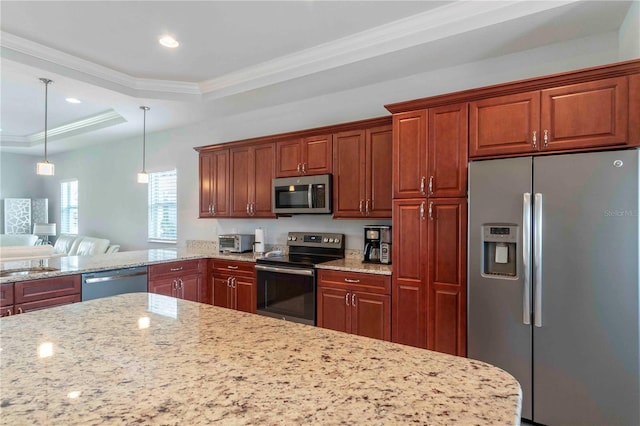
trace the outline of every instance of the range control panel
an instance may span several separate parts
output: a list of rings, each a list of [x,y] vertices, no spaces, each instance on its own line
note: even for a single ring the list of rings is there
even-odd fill
[[[287,246],[317,247],[334,248],[344,248],[344,234],[328,233],[291,232],[289,232],[287,239]]]

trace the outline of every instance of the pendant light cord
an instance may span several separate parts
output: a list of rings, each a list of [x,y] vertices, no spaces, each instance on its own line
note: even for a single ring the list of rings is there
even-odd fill
[[[146,112],[151,108],[144,106],[139,107],[143,110],[143,165],[142,172],[146,174]]]
[[[44,157],[45,163],[48,162],[47,151],[47,140],[48,118],[48,85],[54,81],[44,78],[39,78],[45,85],[45,110],[44,119],[45,117],[44,124]]]

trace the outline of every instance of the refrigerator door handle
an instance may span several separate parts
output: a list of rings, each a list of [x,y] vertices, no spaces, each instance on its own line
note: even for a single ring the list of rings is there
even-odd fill
[[[531,251],[531,193],[523,193],[523,227],[522,246],[524,279],[523,292],[523,324],[530,325],[531,321],[531,271],[530,267]]]
[[[534,266],[534,278],[535,282],[534,293],[534,325],[537,327],[542,327],[542,205],[543,201],[541,193],[536,193],[534,197],[534,254],[533,258]]]

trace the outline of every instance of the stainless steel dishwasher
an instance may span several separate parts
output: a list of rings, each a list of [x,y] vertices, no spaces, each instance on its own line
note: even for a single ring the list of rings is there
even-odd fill
[[[147,292],[147,266],[143,267],[136,267],[82,274],[82,287],[81,300],[84,301],[107,297],[120,294],[138,292]]]

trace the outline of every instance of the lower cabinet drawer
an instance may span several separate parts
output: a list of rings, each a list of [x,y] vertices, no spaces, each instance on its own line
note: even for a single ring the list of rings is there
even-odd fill
[[[318,272],[318,279],[319,285],[328,285],[335,287],[359,289],[374,293],[386,294],[390,294],[391,290],[391,277],[387,275],[365,273],[355,272],[320,269]]]
[[[175,276],[204,272],[205,268],[202,266],[206,264],[206,259],[196,259],[194,260],[190,260],[173,262],[151,265],[148,268],[149,279],[153,279],[160,276],[169,275]]]
[[[16,309],[17,311],[17,305],[25,303],[44,300],[66,296],[77,295],[80,299],[81,285],[81,275],[70,275],[57,277],[19,282],[15,283],[14,294]]]
[[[57,297],[48,299],[25,303],[17,304],[16,302],[14,314],[18,314],[48,308],[81,302],[81,298],[80,293],[76,295]]]

